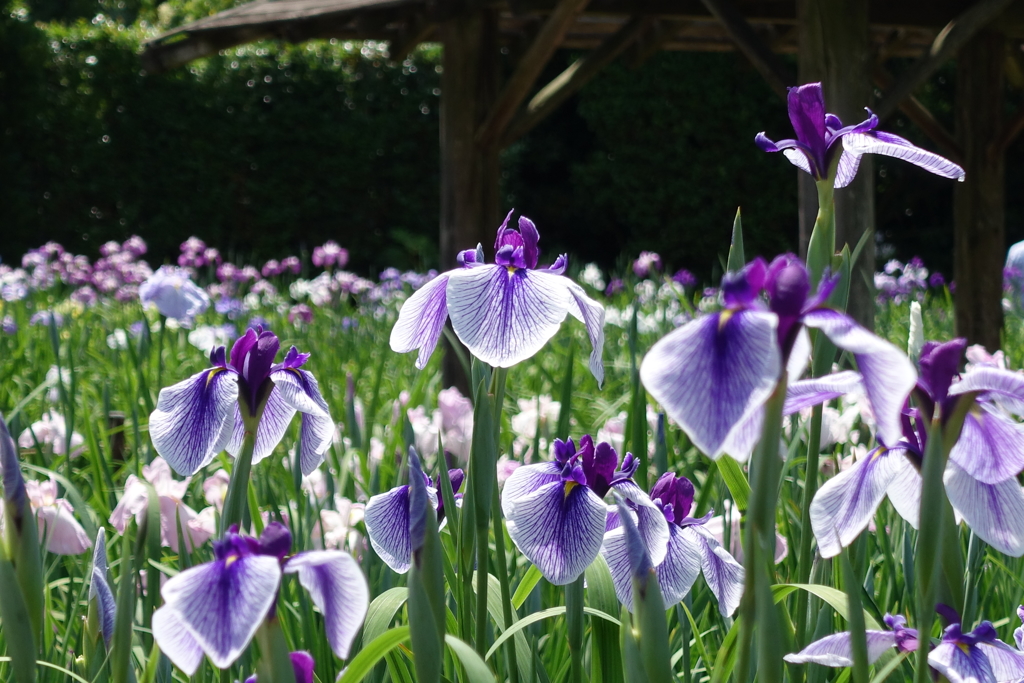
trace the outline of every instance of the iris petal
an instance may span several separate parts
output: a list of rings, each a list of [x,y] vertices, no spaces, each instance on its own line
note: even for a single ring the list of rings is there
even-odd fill
[[[255,464],[271,454],[282,439],[297,411],[283,399],[281,390],[276,385],[271,389],[258,425],[254,449],[251,464]],[[243,445],[245,429],[240,410],[236,405],[234,416],[234,426],[230,442],[227,447],[228,452],[237,457]]]
[[[79,522],[75,519],[70,505],[64,500],[58,500],[55,504],[41,507],[36,511],[38,526],[39,539],[44,540],[47,551],[59,555],[77,555],[83,553],[92,546],[92,542]]]
[[[837,189],[846,187],[853,181],[857,173],[862,158],[862,154],[854,152],[844,149],[840,157],[834,187]]]
[[[415,366],[419,369],[423,369],[435,348],[448,315],[446,292],[450,273],[442,273],[422,286],[403,305],[400,311],[398,320],[392,329],[390,337],[390,345],[392,350],[399,353],[420,349]]]
[[[700,550],[702,571],[709,587],[719,603],[719,610],[723,617],[730,617],[738,607],[743,593],[745,575],[743,567],[724,547],[720,545],[711,533],[698,524],[681,528],[682,534]]]
[[[240,557],[230,555],[225,559],[194,567],[180,573],[166,582],[161,591],[168,608],[172,610],[215,666],[222,669],[227,667],[237,659],[247,646],[276,599],[281,576],[278,558],[264,555],[252,555]],[[155,633],[162,650],[161,634]]]
[[[371,497],[367,503],[364,512],[364,520],[373,549],[384,562],[394,571],[400,574],[407,572],[411,566],[412,544],[409,530],[410,518],[409,485],[403,485],[381,494]]]
[[[850,632],[842,632],[825,637],[810,644],[799,653],[786,655],[783,659],[792,663],[815,663],[826,666],[835,667],[848,667],[853,665],[853,658],[851,636]],[[895,633],[890,631],[865,630],[867,645],[868,663],[871,664],[878,660],[885,651],[896,646]]]
[[[897,513],[915,529],[919,528],[920,505],[922,485],[922,479],[920,473],[905,454],[905,449],[895,448],[889,450],[889,457],[894,459],[892,464],[896,471],[886,491],[887,496]],[[896,456],[902,454],[900,458]]]
[[[1024,556],[1024,493],[1014,477],[996,484],[986,484],[976,480],[954,462],[949,462],[943,477],[948,498],[954,509],[961,514],[967,525],[983,540],[1001,552],[1014,557]]]
[[[604,372],[602,357],[605,338],[604,332],[605,314],[603,306],[586,295],[584,289],[567,278],[564,283],[568,289],[570,296],[569,314],[584,323],[592,346],[592,351],[590,357],[590,368],[600,387],[603,382]]]
[[[701,551],[683,532],[681,528],[673,524],[670,528],[670,538],[664,560],[654,568],[666,609],[673,606],[683,599],[690,590],[701,570]],[[629,554],[622,528],[618,528],[606,535],[601,553],[608,564],[619,601],[632,611],[632,589]]]
[[[993,368],[983,368],[975,369],[964,375],[960,381],[950,387],[949,391],[950,395],[958,395],[970,392],[983,392],[983,397],[996,398],[999,403],[1015,414],[1024,415],[1024,374]]]
[[[975,646],[987,657],[996,681],[1019,681],[1024,678],[1024,653],[1019,651],[1000,641],[989,642],[980,642]]]
[[[167,606],[163,606],[152,613],[152,625],[153,635],[162,653],[168,657],[172,663],[187,675],[192,676],[198,668],[202,660],[203,650],[174,610]]]
[[[561,480],[561,465],[551,462],[519,466],[506,481],[502,489],[501,495],[502,511],[506,518],[510,515],[511,507],[514,502],[531,494],[544,485]]]
[[[225,423],[230,419],[238,397],[236,374],[219,368],[213,368],[203,371],[177,384],[161,389],[156,409],[150,417],[149,426],[150,437],[158,453],[181,475],[191,475],[209,462],[226,445],[223,436]]]
[[[346,659],[353,641],[360,629],[369,606],[369,589],[357,562],[348,553],[337,551],[310,551],[293,556],[285,566],[284,573],[298,573],[300,582],[309,592],[314,603],[324,616],[327,637],[333,651],[341,659]]]
[[[665,557],[670,537],[669,526],[662,511],[640,487],[630,480],[624,480],[614,484],[613,488],[618,491],[627,499],[636,505],[637,527],[646,548],[652,564],[657,565],[663,561]]]
[[[975,646],[960,647],[956,642],[941,642],[928,656],[928,664],[951,683],[977,683],[1001,680],[995,678],[988,658]]]
[[[510,537],[522,553],[538,567],[544,577],[556,585],[564,585],[576,579],[596,557],[600,551],[605,530],[607,506],[586,486],[558,481],[546,484],[527,496],[517,499],[508,506],[507,526]]]
[[[879,154],[904,160],[937,175],[962,181],[965,176],[963,168],[945,158],[917,147],[904,138],[884,132],[875,132],[871,133],[852,133],[843,137],[844,150],[857,154]]]
[[[813,176],[814,172],[811,167],[811,163],[803,149],[799,148],[782,149],[783,154],[793,165],[809,174]]]
[[[318,382],[312,374],[304,370],[293,369],[279,371],[272,374],[276,389],[280,391],[282,400],[302,414],[300,462],[303,474],[308,475],[323,462],[325,453],[332,443],[334,434],[334,422],[330,415],[329,407],[320,392]]]
[[[682,326],[656,343],[643,360],[639,373],[644,386],[684,430],[699,449],[711,457],[717,457],[733,429],[767,400],[779,379],[781,358],[776,339],[777,317],[773,314],[750,310],[709,315]]]
[[[986,484],[994,484],[1012,477],[1024,469],[1024,433],[1021,426],[1011,421],[989,405],[981,403],[967,413],[960,435],[950,453],[950,458],[974,478]]]
[[[495,265],[452,272],[449,280],[447,292],[449,314],[456,334],[474,356],[495,367],[509,367],[535,355],[558,330],[569,310],[571,301],[566,278],[548,273]]]

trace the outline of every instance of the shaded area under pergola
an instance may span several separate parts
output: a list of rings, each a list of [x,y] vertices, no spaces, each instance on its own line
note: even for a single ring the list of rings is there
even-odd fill
[[[524,135],[616,58],[637,66],[659,50],[740,51],[780,96],[797,82],[824,81],[828,109],[848,121],[860,121],[867,104],[884,120],[899,109],[932,140],[934,149],[966,167],[967,179],[954,193],[956,309],[957,333],[992,350],[999,346],[1002,326],[1002,267],[1005,250],[1005,149],[1024,128],[1024,110],[1008,118],[1003,115],[1006,70],[1021,59],[1020,39],[1024,36],[1024,2],[1006,0],[550,0],[255,0],[176,29],[149,41],[142,57],[148,71],[167,70],[240,44],[268,38],[295,42],[327,38],[388,41],[390,60],[401,61],[422,41],[444,44],[440,125],[441,165],[440,251],[444,268],[453,267],[457,251],[479,243],[488,244],[500,217],[498,152]],[[865,158],[856,182],[837,193],[837,241],[855,246],[864,234],[874,230],[874,175],[870,158]],[[942,66],[955,57],[957,62],[954,130],[948,130],[913,94]],[[849,310],[863,324],[872,326],[875,241],[868,238],[854,272]],[[816,212],[816,196],[810,176],[800,175],[800,236],[803,250]],[[547,84],[537,80],[558,48],[585,50],[585,54]],[[893,57],[911,58],[911,66],[894,77],[885,64]],[[499,62],[504,54],[515,66],[503,80]],[[799,67],[795,75],[780,54],[796,54]]]

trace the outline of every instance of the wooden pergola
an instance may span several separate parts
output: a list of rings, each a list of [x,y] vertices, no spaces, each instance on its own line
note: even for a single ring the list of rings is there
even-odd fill
[[[1020,40],[1024,35],[1024,2],[1000,0],[256,0],[168,32],[148,42],[142,58],[149,72],[168,70],[239,44],[267,38],[294,42],[327,38],[388,41],[390,59],[400,61],[422,41],[444,44],[440,124],[441,170],[440,250],[445,268],[453,267],[457,250],[479,243],[488,244],[499,219],[499,152],[539,123],[607,65],[620,57],[637,66],[659,50],[740,51],[780,96],[797,82],[824,81],[828,109],[848,121],[860,121],[867,104],[884,120],[899,109],[931,139],[934,148],[966,167],[967,180],[955,189],[955,263],[957,332],[993,350],[999,346],[1002,326],[1002,268],[1005,251],[1005,149],[1024,128],[1024,111],[1006,120],[1002,113],[1006,64],[1021,58]],[[874,173],[867,157],[854,184],[837,192],[837,242],[855,245],[874,225]],[[913,95],[943,64],[957,58],[956,129],[949,131]],[[852,281],[851,312],[867,326],[873,321],[874,240],[868,240]],[[801,173],[800,235],[804,247],[816,212],[813,182]],[[549,83],[537,83],[540,75],[559,47],[588,51]],[[885,65],[893,57],[912,58],[912,66],[895,77]],[[503,51],[515,62],[511,75],[503,80],[498,66]],[[794,73],[780,54],[797,54],[798,73]]]

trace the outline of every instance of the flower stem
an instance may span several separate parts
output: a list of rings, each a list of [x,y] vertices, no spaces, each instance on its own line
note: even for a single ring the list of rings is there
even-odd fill
[[[256,639],[259,645],[261,657],[257,667],[258,681],[274,681],[274,683],[295,683],[295,674],[288,647],[279,621],[275,615],[267,619],[261,624],[256,633]]]
[[[834,190],[832,180],[821,180],[816,183],[819,207],[814,226],[807,247],[807,265],[810,272],[811,281],[814,286],[819,282],[826,268],[831,266],[832,258],[836,250]]]
[[[495,539],[495,561],[500,587],[505,627],[509,628],[518,620],[518,616],[513,609],[511,601],[511,596],[505,551],[505,536],[497,487],[496,486],[492,498],[492,516]],[[506,648],[508,665],[509,683],[519,683],[519,673],[514,638],[509,640]]]
[[[577,579],[565,586],[567,635],[571,660],[570,683],[583,683],[583,666],[582,655],[584,623],[584,586],[585,574],[581,574]]]
[[[798,568],[797,583],[807,583],[810,577],[812,561],[812,542],[813,535],[810,522],[810,505],[817,490],[823,409],[821,404],[813,408],[808,435],[808,444],[803,497],[801,509],[801,528],[798,552]],[[798,591],[796,611],[796,629],[797,645],[802,648],[806,643],[806,635],[808,600],[809,593],[805,591]]]
[[[928,432],[928,439],[922,465],[922,489],[920,515],[920,528],[917,543],[915,563],[918,604],[917,626],[920,643],[917,651],[915,678],[916,683],[927,683],[931,680],[928,662],[929,644],[934,616],[935,600],[942,550],[944,513],[942,509],[946,495],[942,479],[946,464],[943,446],[943,432],[940,417],[935,417]]]
[[[220,532],[221,536],[234,524],[241,525],[248,500],[247,496],[252,460],[255,444],[257,424],[246,421],[242,447],[235,461],[230,480],[222,514]]]

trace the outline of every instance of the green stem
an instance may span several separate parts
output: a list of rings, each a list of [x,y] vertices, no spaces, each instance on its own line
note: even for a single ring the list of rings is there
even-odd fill
[[[918,610],[917,628],[919,633],[920,645],[917,651],[915,678],[916,683],[929,683],[931,677],[928,663],[929,645],[934,615],[936,587],[938,580],[942,550],[944,513],[942,507],[947,500],[942,480],[945,464],[941,420],[937,417],[932,421],[922,465],[922,490],[920,516],[920,525],[915,558],[917,576]]]
[[[571,660],[570,683],[583,683],[583,668],[582,653],[584,622],[584,573],[565,588],[567,634]]]
[[[835,214],[833,182],[829,179],[816,182],[819,206],[814,226],[809,240],[807,252],[807,265],[810,272],[812,285],[816,285],[820,281],[825,269],[830,267],[833,256],[836,250],[835,232]]]
[[[276,616],[264,621],[257,630],[256,639],[259,645],[261,658],[257,666],[258,681],[272,681],[276,683],[295,683],[294,668],[291,661],[289,649],[279,622]]]
[[[512,606],[508,570],[505,552],[505,537],[498,492],[496,486],[492,498],[492,516],[495,540],[495,558],[501,594],[504,622],[508,629],[519,619]],[[508,641],[506,649],[508,664],[509,683],[519,683],[519,675],[515,642],[515,637]]]
[[[478,526],[476,543],[477,559],[476,578],[477,576],[476,605],[476,636],[475,640],[477,651],[484,657],[488,649],[486,633],[489,619],[488,614],[487,594],[488,588],[488,563],[489,557],[488,526]]]
[[[798,552],[798,569],[797,582],[807,583],[811,573],[812,557],[812,542],[813,535],[810,522],[810,506],[817,490],[823,409],[821,404],[813,408],[808,437],[808,446],[802,504],[801,531]],[[798,591],[796,613],[796,625],[797,645],[802,648],[806,643],[806,635],[808,600],[809,593],[805,591]]]
[[[868,683],[868,657],[865,628],[865,620],[860,598],[861,585],[849,559],[849,549],[842,549],[840,563],[843,587],[847,596],[848,614],[848,624],[851,636],[851,646],[853,658],[852,677],[854,683]]]
[[[221,535],[234,524],[241,525],[247,503],[247,493],[256,436],[257,424],[247,421],[241,450],[235,460],[224,505],[220,531]]]

